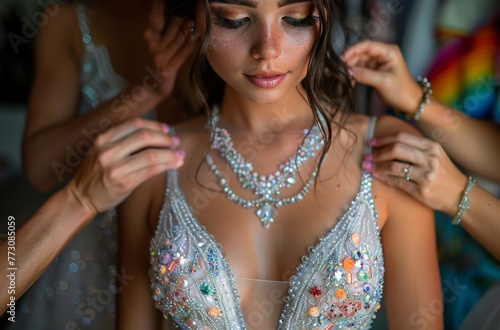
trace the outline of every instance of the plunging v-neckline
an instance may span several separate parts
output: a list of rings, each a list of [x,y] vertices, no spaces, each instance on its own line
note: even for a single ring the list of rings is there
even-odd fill
[[[290,277],[290,281],[286,290],[286,294],[283,298],[286,304],[280,311],[281,319],[288,314],[288,301],[291,301],[290,296],[290,289],[292,289],[293,277],[297,276],[302,271],[307,268],[306,266],[317,251],[321,251],[322,244],[326,241],[327,238],[339,230],[338,228],[346,222],[347,215],[352,212],[352,208],[358,203],[356,203],[361,196],[363,184],[369,177],[369,173],[362,171],[357,192],[346,210],[326,233],[318,239],[316,244],[307,248],[307,254],[301,257],[301,261],[296,268],[296,272]],[[216,249],[218,257],[222,262],[224,269],[228,275],[231,287],[235,290],[237,298],[239,295],[239,291],[235,281],[235,276],[230,267],[222,251],[222,244],[218,243],[213,235],[212,236],[193,213],[191,208],[179,183],[177,170],[172,170],[167,173],[167,185],[175,190],[180,200],[181,206],[185,209],[186,213],[191,219],[197,228]],[[241,304],[238,300],[235,304],[238,312],[245,320]],[[245,330],[247,324],[243,324]],[[170,177],[168,173],[173,173]],[[278,323],[278,329],[281,327]]]

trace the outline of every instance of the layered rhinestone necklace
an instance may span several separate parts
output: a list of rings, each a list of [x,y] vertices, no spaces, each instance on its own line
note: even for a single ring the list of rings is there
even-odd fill
[[[304,130],[305,138],[294,154],[285,163],[281,164],[275,173],[265,176],[254,172],[252,163],[247,161],[234,149],[232,140],[228,131],[217,126],[219,118],[218,108],[214,107],[212,127],[213,141],[210,149],[219,151],[220,156],[229,164],[232,170],[236,175],[242,188],[253,191],[257,198],[253,199],[247,199],[237,196],[229,186],[227,181],[221,174],[210,155],[206,154],[207,163],[214,174],[227,199],[245,208],[257,208],[256,214],[264,228],[268,228],[274,220],[277,213],[277,208],[300,201],[307,194],[317,175],[318,170],[316,166],[309,179],[298,193],[291,197],[281,198],[281,189],[292,187],[297,181],[297,174],[299,166],[315,155],[315,151],[319,150],[325,145],[320,130],[315,124],[310,130]]]

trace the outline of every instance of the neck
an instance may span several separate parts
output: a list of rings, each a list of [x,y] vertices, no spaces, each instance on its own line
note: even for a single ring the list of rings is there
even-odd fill
[[[226,87],[226,93],[220,105],[220,119],[219,123],[231,131],[247,135],[253,135],[271,131],[276,134],[297,133],[302,134],[304,130],[310,128],[313,123],[313,115],[309,105],[305,98],[305,91],[299,92],[295,91],[286,97],[280,102],[269,104],[257,104],[248,99],[244,99],[235,93],[228,92]]]

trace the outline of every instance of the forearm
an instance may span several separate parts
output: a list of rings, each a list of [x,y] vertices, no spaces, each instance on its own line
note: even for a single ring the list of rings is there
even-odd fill
[[[43,272],[74,235],[96,215],[89,209],[83,206],[68,193],[66,189],[62,189],[55,194],[15,232],[15,246],[7,240],[3,241],[0,246],[1,263],[0,276],[1,289],[0,294],[1,314],[6,311],[7,304],[13,295],[18,299]],[[10,281],[8,276],[11,272],[15,272],[15,292],[7,291]],[[15,258],[7,260],[7,254]],[[8,264],[8,261],[14,262]]]
[[[466,230],[498,259],[500,260],[500,246],[499,242],[500,232],[500,200],[479,186],[477,185],[472,188],[469,194],[470,209],[466,210],[460,223],[462,227]],[[449,210],[448,212],[451,216],[455,216],[458,211],[458,205],[455,210]]]
[[[102,104],[81,116],[72,118],[58,124],[46,127],[32,133],[27,129],[23,148],[25,173],[32,184],[40,190],[48,190],[58,183],[70,177],[79,166],[83,158],[90,148],[95,137],[112,127],[125,121],[142,115],[155,107],[161,102],[162,98],[150,90],[144,88],[140,100],[136,100],[130,95],[134,95],[133,89],[126,90],[117,97]]]
[[[500,171],[498,171],[498,165],[500,162],[500,127],[492,122],[483,121],[471,118],[464,115],[458,111],[441,103],[432,98],[431,104],[427,105],[424,113],[421,118],[417,123],[420,128],[426,136],[440,143],[452,159],[470,171],[500,183]]]

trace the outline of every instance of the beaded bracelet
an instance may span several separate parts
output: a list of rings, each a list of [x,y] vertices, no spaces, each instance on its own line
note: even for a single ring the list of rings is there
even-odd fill
[[[409,120],[413,119],[417,121],[419,120],[421,115],[423,114],[425,110],[425,106],[430,103],[430,97],[433,92],[432,90],[430,81],[425,77],[418,76],[417,80],[420,86],[421,86],[424,93],[422,100],[420,104],[414,114],[405,116],[407,120]]]
[[[470,208],[470,205],[468,195],[470,191],[473,187],[475,185],[476,181],[473,177],[469,176],[468,181],[461,200],[458,206],[459,210],[456,216],[453,218],[452,223],[453,225],[457,225],[461,222],[464,212]]]

